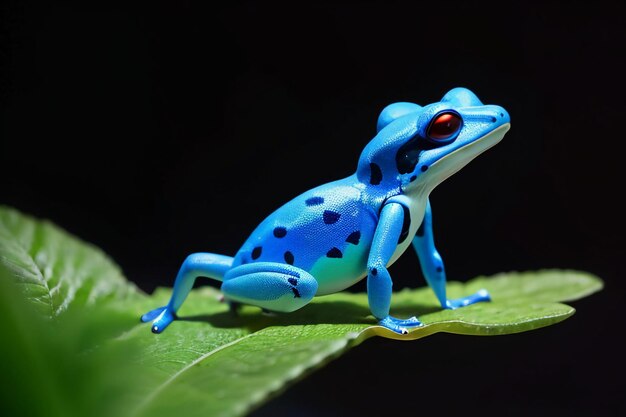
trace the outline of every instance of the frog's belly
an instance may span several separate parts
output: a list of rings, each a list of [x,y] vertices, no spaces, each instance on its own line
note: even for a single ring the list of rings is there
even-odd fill
[[[318,290],[316,295],[325,295],[343,290],[357,283],[367,275],[367,262],[374,232],[373,228],[365,237],[366,242],[356,246],[351,245],[345,249],[341,259],[321,258],[313,265],[309,272],[315,277],[318,283]],[[409,247],[424,217],[426,199],[411,199],[402,197],[395,200],[408,208],[411,220],[407,237],[402,243],[398,244],[387,266],[392,265]]]
[[[324,295],[337,292],[345,289],[353,285],[365,277],[367,272],[367,261],[369,253],[369,245],[360,244],[355,246],[351,245],[344,250],[342,258],[330,258],[324,257],[319,259],[313,266],[309,272],[311,273],[318,283],[318,289],[316,295]]]

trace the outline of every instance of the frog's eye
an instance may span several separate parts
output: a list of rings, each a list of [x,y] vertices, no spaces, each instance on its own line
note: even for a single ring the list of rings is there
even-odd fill
[[[452,139],[460,131],[463,121],[460,115],[456,112],[447,110],[436,115],[431,121],[426,132],[428,137],[429,138],[437,142],[446,141]]]

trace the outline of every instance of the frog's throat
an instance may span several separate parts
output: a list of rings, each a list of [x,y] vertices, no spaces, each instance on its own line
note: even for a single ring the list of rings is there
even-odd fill
[[[510,128],[510,123],[506,123],[493,130],[485,135],[462,147],[446,155],[431,165],[428,170],[425,176],[428,192],[449,177],[458,171],[483,152],[500,142],[506,133]]]

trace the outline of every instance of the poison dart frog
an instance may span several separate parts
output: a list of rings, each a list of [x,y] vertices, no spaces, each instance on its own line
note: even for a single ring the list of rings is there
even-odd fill
[[[178,273],[169,304],[142,315],[142,322],[152,321],[152,331],[159,334],[172,322],[198,276],[220,281],[224,297],[231,305],[250,304],[271,312],[292,312],[305,306],[315,297],[342,291],[366,277],[368,301],[371,312],[380,325],[400,334],[422,325],[418,318],[399,319],[389,315],[392,293],[392,281],[388,268],[411,246],[416,250],[424,277],[444,309],[453,309],[491,299],[486,289],[459,299],[448,299],[446,293],[446,276],[442,259],[434,245],[431,208],[428,197],[434,188],[477,156],[499,142],[510,128],[510,116],[501,106],[483,104],[475,94],[464,88],[453,88],[438,102],[423,106],[407,102],[393,103],[383,109],[377,121],[377,134],[364,148],[359,158],[356,173],[346,178],[325,184],[307,191],[280,207],[261,222],[243,244],[234,257],[210,253],[193,253],[185,259]]]

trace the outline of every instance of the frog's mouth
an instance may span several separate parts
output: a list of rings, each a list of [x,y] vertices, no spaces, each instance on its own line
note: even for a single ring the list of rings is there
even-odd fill
[[[458,171],[483,152],[500,142],[506,133],[510,128],[510,123],[505,123],[485,135],[450,153],[444,156],[429,167],[427,174],[428,182],[433,188]]]

